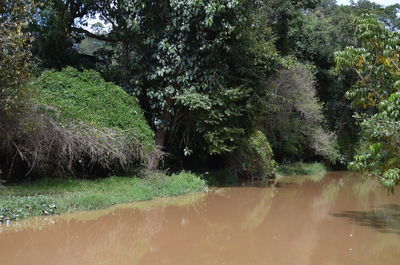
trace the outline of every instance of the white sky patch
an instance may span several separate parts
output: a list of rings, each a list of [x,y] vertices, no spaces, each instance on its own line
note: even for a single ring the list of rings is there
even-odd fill
[[[87,16],[83,16],[82,20],[87,22],[87,25],[79,25],[79,22],[78,24],[80,27],[93,33],[95,33],[92,27],[93,25],[97,23],[101,23],[103,25],[104,31],[108,32],[110,31],[112,27],[111,23],[106,23],[104,20],[100,19],[100,15],[98,13],[95,18],[91,18]],[[76,19],[75,22],[78,22],[79,20],[80,19]]]

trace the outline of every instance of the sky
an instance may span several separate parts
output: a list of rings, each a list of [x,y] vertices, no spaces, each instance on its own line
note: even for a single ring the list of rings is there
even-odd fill
[[[400,4],[400,0],[373,0],[370,2],[374,2],[378,4],[386,6],[396,4]],[[350,0],[337,0],[337,4],[339,4],[348,5],[350,2]]]

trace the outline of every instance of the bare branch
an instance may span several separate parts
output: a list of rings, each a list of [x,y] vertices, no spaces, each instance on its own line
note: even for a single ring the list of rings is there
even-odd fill
[[[115,43],[120,41],[120,40],[113,38],[110,37],[106,35],[101,35],[95,34],[89,31],[82,28],[75,27],[71,27],[71,30],[77,33],[82,33],[89,37],[90,37],[94,38],[98,40],[110,42]]]

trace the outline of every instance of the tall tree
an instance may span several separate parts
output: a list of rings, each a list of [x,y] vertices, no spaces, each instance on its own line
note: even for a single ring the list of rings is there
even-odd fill
[[[336,160],[338,155],[335,146],[335,137],[324,128],[325,118],[322,111],[322,106],[316,95],[314,75],[306,66],[299,63],[295,63],[287,68],[281,70],[269,80],[268,84],[274,93],[274,96],[270,103],[273,107],[266,115],[265,124],[268,137],[271,143],[276,157],[279,161],[288,162],[311,159],[315,159],[316,155],[332,161]]]
[[[272,26],[277,39],[276,41],[276,45],[279,51],[285,55],[289,54],[291,50],[290,47],[289,32],[292,25],[295,20],[298,16],[301,16],[304,11],[311,8],[315,8],[320,1],[320,0],[274,0],[270,1],[267,1],[266,5],[268,6],[268,22]]]
[[[116,8],[113,12],[125,22],[118,23],[108,36],[132,36],[117,43],[116,48],[121,56],[116,57],[118,63],[115,67],[121,67],[127,74],[123,79],[127,90],[139,96],[148,116],[156,131],[156,143],[174,153],[190,154],[195,150],[201,150],[211,154],[219,154],[233,151],[237,146],[239,141],[254,120],[249,115],[257,109],[257,100],[265,94],[260,82],[268,71],[272,71],[278,57],[273,48],[270,35],[265,34],[265,26],[257,23],[255,19],[259,14],[261,4],[253,1],[217,0],[199,1],[155,1],[133,0],[124,2],[122,10],[128,10],[121,13]],[[112,17],[114,13],[102,13],[106,17]],[[120,28],[119,25],[126,25],[128,28]],[[130,33],[123,34],[124,29]]]
[[[36,4],[38,12],[32,25],[32,29],[37,35],[33,50],[34,54],[42,60],[42,66],[49,67],[60,68],[67,65],[77,64],[76,60],[77,56],[76,52],[73,48],[73,43],[78,42],[82,37],[78,34],[85,30],[80,26],[87,25],[86,19],[95,16],[96,12],[97,1],[93,0],[38,0]]]
[[[361,111],[357,114],[362,130],[362,138],[360,150],[354,158],[351,168],[365,172],[378,177],[384,186],[391,190],[400,182],[400,61],[400,38],[399,33],[390,30],[373,15],[364,15],[355,21],[356,25],[356,34],[360,47],[348,47],[336,54],[336,61],[338,69],[351,69],[358,75],[358,82],[347,92],[347,96],[352,100],[353,104],[359,107]]]
[[[2,167],[7,164],[13,164],[15,158],[18,154],[14,149],[15,139],[19,137],[20,129],[27,129],[26,124],[21,124],[21,117],[26,111],[26,102],[32,95],[32,91],[26,84],[30,80],[31,74],[31,60],[30,45],[32,38],[30,34],[26,31],[26,27],[30,21],[33,8],[33,3],[29,0],[16,0],[14,1],[0,1],[0,172]]]
[[[31,60],[30,45],[32,38],[30,33],[26,32],[26,27],[30,21],[31,14],[33,6],[31,1],[27,0],[17,0],[15,1],[1,1],[0,4],[0,106],[1,118],[4,118],[7,113],[13,114],[23,102],[28,95],[26,84],[30,77],[31,72],[30,65]]]

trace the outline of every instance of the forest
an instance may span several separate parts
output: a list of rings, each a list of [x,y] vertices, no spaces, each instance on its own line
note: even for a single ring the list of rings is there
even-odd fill
[[[190,172],[201,175],[210,183],[221,183],[228,174],[240,180],[269,178],[275,175],[278,166],[298,162],[319,162],[332,169],[350,169],[372,176],[389,190],[393,190],[400,180],[400,4],[385,6],[364,0],[342,6],[331,0],[78,0],[0,0],[0,181],[5,185],[43,179],[94,179],[112,176],[139,176],[146,178],[147,174]]]

